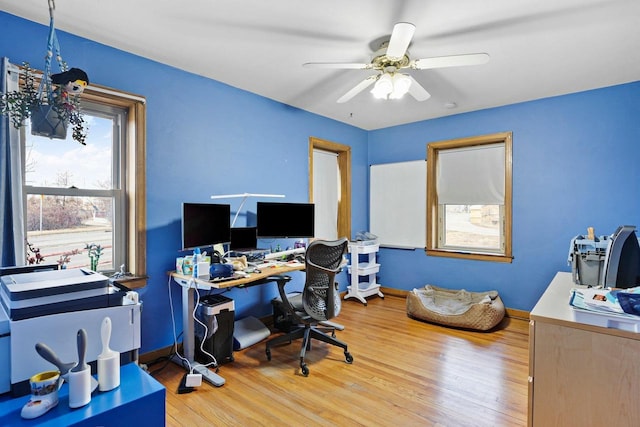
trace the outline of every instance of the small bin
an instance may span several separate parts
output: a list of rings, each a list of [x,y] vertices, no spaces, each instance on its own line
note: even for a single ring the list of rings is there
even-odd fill
[[[201,351],[201,344],[204,339],[203,349],[214,356],[218,364],[233,362],[234,307],[234,303],[232,299],[221,295],[209,295],[201,298],[196,311],[196,317],[207,326],[207,336],[204,338],[205,330],[198,322],[195,322],[195,357],[198,362],[205,364],[213,362],[210,356]]]

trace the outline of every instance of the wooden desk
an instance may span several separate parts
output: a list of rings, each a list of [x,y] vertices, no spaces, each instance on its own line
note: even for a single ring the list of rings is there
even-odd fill
[[[276,267],[268,267],[257,273],[251,273],[246,277],[237,279],[222,281],[215,281],[198,279],[174,272],[169,273],[174,281],[182,287],[182,311],[183,333],[183,346],[184,356],[194,368],[194,372],[202,374],[203,379],[218,387],[223,385],[225,380],[221,377],[207,368],[199,365],[194,361],[195,345],[195,332],[194,321],[192,317],[195,303],[194,299],[194,295],[196,287],[201,290],[222,289],[235,287],[252,286],[270,282],[268,279],[273,276],[301,270],[305,267],[303,263],[285,263]],[[182,366],[182,361],[178,358],[173,360],[178,364]]]
[[[575,285],[569,272],[558,272],[530,314],[529,373],[529,426],[640,426],[640,412],[637,401],[640,390],[640,365],[637,360],[640,353],[640,333],[592,325],[576,321],[574,310],[569,305],[570,291]]]
[[[250,286],[257,285],[261,281],[275,275],[284,274],[289,272],[303,270],[305,264],[298,262],[289,262],[278,266],[268,267],[259,273],[250,273],[247,277],[229,280],[216,281],[200,279],[194,279],[199,289],[205,290],[216,289],[223,289],[235,287]],[[169,273],[176,282],[182,286],[188,285],[189,282],[195,278],[174,272]]]

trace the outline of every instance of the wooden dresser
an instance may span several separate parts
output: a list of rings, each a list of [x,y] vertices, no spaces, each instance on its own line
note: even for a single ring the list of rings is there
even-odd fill
[[[574,426],[640,426],[640,334],[631,331],[593,325],[576,321],[574,310],[569,304],[571,288],[575,286],[569,272],[558,272],[530,314],[529,371],[529,399],[528,426],[550,427],[555,426],[569,427]]]

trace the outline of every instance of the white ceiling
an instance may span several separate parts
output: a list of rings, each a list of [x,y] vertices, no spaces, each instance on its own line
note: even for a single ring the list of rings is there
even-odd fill
[[[465,112],[640,80],[640,1],[636,0],[324,0],[183,0],[57,0],[55,15],[56,28],[200,75],[312,112],[369,130]],[[488,64],[473,66],[408,72],[433,95],[429,100],[418,102],[409,96],[393,101],[375,100],[367,89],[347,103],[336,104],[338,98],[375,71],[316,69],[302,68],[305,62],[370,62],[373,42],[389,35],[396,22],[411,22],[417,27],[409,51],[412,59],[467,53],[487,52],[491,58]],[[0,10],[47,25],[49,20],[47,0],[0,0]],[[453,110],[444,105],[453,102],[458,106]]]

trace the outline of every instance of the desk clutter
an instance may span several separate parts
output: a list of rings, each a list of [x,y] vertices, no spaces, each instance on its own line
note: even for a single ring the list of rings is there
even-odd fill
[[[197,278],[201,280],[208,280],[213,282],[237,279],[246,277],[252,273],[258,273],[265,269],[292,263],[298,265],[304,263],[305,246],[298,246],[293,249],[289,249],[282,251],[271,252],[267,250],[259,250],[260,256],[253,255],[250,262],[245,254],[226,258],[220,252],[214,251],[210,257],[206,253],[201,253],[199,248],[195,249],[192,255],[176,258],[176,273]]]
[[[569,303],[573,309],[576,320],[587,324],[639,333],[640,329],[640,287],[624,289],[582,288],[572,288]]]
[[[572,280],[575,285],[569,297],[569,304],[572,308],[576,320],[588,324],[634,332],[640,332],[640,242],[636,234],[635,226],[619,226],[612,235],[596,237],[593,228],[589,228],[587,236],[579,235],[572,239],[569,251],[568,262],[572,269]]]

